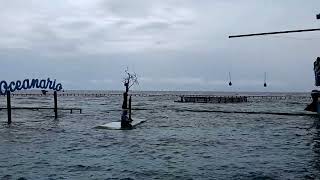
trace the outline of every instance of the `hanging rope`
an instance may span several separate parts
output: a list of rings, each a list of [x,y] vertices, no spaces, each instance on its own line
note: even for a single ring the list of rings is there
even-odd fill
[[[267,73],[265,71],[264,76],[264,87],[267,87],[266,79],[267,77]]]
[[[230,71],[229,74],[229,86],[232,86],[231,75]]]

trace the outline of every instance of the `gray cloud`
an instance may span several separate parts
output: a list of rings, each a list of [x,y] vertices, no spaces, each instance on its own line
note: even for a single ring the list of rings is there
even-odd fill
[[[193,0],[168,0],[158,1],[140,0],[130,1],[105,0],[53,1],[33,0],[26,2],[15,0],[8,1],[0,0],[0,61],[2,69],[1,74],[2,79],[21,79],[27,77],[51,76],[62,80],[66,83],[65,88],[76,89],[82,89],[84,84],[88,84],[87,89],[122,89],[121,78],[123,71],[127,66],[138,73],[143,79],[139,89],[154,90],[198,90],[285,91],[310,91],[313,87],[313,80],[312,63],[318,55],[318,42],[320,38],[319,32],[239,39],[227,39],[228,35],[232,34],[271,31],[302,28],[311,28],[318,27],[320,22],[315,19],[315,15],[319,13],[320,2],[313,0],[302,2],[297,0],[271,1],[255,1],[251,0],[237,1],[205,0],[200,2]],[[263,72],[268,72],[268,82],[270,86],[266,89],[262,87]],[[232,88],[227,86],[229,70],[232,74],[234,83]]]

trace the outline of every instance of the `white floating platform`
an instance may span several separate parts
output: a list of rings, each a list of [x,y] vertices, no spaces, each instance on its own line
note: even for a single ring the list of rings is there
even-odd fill
[[[112,122],[97,126],[96,128],[103,129],[117,130],[121,130],[121,122],[119,121],[117,122]],[[147,120],[143,119],[133,118],[131,124],[133,128],[142,123],[146,121]]]

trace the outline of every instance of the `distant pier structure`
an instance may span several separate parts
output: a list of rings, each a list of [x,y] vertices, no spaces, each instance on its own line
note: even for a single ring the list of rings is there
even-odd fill
[[[174,102],[185,103],[239,103],[248,102],[248,97],[246,96],[208,96],[194,95],[190,95],[188,96],[180,96],[180,100]]]

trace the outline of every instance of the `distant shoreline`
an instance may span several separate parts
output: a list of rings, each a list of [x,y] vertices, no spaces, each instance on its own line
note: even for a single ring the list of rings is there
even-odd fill
[[[281,95],[307,95],[311,94],[311,91],[301,92],[293,92],[295,91],[290,92],[286,92],[274,91],[264,92],[254,91],[250,92],[246,91],[152,91],[138,90],[134,90],[129,92],[132,94],[165,94],[186,95],[266,95],[271,94],[276,95],[274,94]],[[119,94],[123,93],[123,90],[64,90],[57,93],[62,94],[74,94],[72,93],[79,94],[113,94],[111,93]],[[41,94],[41,89],[34,89],[32,90],[24,90],[17,92],[13,93],[16,94]],[[47,93],[49,93],[54,91],[50,91]]]

